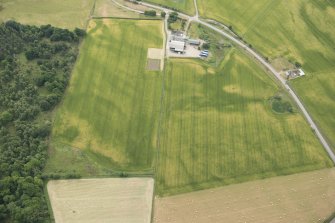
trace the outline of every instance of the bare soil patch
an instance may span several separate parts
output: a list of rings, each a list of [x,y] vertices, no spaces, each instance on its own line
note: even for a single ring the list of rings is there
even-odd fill
[[[161,60],[157,59],[148,59],[147,64],[147,70],[152,71],[160,71],[161,69]]]
[[[147,58],[148,58],[147,63],[147,70],[153,71],[157,71],[165,69],[164,68],[164,50],[162,49],[154,48],[150,48],[148,49]]]
[[[253,222],[257,223],[268,222],[295,222],[299,223],[322,222],[330,216],[335,209],[335,168],[267,179],[219,188],[170,197],[164,198],[156,198],[155,205],[154,223],[168,223],[209,222],[213,223],[218,222],[225,222],[229,223],[242,222]]]
[[[68,180],[63,180],[49,181],[47,188],[56,223],[76,223],[101,222],[146,223],[150,223],[151,219],[153,188],[153,179],[149,178],[107,178],[105,179],[90,179]]]

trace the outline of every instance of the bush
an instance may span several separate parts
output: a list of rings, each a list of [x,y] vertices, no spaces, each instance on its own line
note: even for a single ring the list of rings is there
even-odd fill
[[[152,10],[148,10],[150,11],[146,11],[145,10],[144,15],[149,16],[155,17],[156,15],[156,11]]]
[[[295,65],[297,68],[301,68],[302,66],[302,64],[298,62],[295,62]]]
[[[204,43],[202,46],[203,49],[208,50],[210,48],[210,44],[208,43]]]
[[[170,14],[168,20],[169,23],[173,23],[177,21],[178,19],[178,13],[177,12],[173,12],[171,13]]]
[[[128,177],[128,173],[124,172],[120,172],[122,173],[119,173],[119,176],[123,178],[124,178]]]
[[[13,117],[13,116],[10,112],[6,111],[4,112],[2,112],[0,116],[0,123],[1,125],[5,125],[10,122],[12,121]]]
[[[82,29],[76,28],[75,27],[74,33],[75,31],[76,35],[80,37],[84,37],[86,35],[86,31]]]
[[[166,12],[162,11],[161,13],[161,17],[164,18],[166,17]]]

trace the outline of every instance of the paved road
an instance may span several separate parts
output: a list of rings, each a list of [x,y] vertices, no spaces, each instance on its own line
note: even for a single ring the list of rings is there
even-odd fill
[[[262,57],[252,49],[246,44],[241,41],[234,36],[206,22],[199,19],[198,15],[198,11],[196,3],[196,0],[195,1],[196,8],[196,12],[197,12],[196,16],[191,17],[183,13],[179,13],[180,16],[187,18],[190,22],[194,21],[199,23],[217,32],[245,50],[247,52],[259,62],[272,74],[276,77],[289,93],[292,97],[305,117],[310,126],[311,127],[322,144],[324,148],[335,165],[335,155],[331,148],[321,133],[319,129],[309,114],[297,95],[296,94],[287,83],[273,67]],[[156,5],[155,5],[144,2],[140,3],[145,6],[164,11],[168,14],[173,11]],[[221,23],[216,23],[219,24]]]

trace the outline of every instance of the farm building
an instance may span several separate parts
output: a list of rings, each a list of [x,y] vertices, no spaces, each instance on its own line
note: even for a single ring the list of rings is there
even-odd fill
[[[297,69],[293,70],[290,70],[286,72],[286,76],[287,78],[291,78],[291,79],[303,76],[305,76],[305,74],[303,70],[301,69]]]
[[[185,36],[180,36],[172,35],[171,38],[171,40],[178,41],[185,41],[183,42],[187,41],[187,37]]]
[[[194,45],[199,46],[201,44],[200,40],[192,39],[188,39],[188,43],[191,45]]]
[[[187,38],[183,32],[177,31],[176,32],[172,32],[171,39],[171,40],[180,41],[187,41]]]
[[[186,42],[182,41],[171,40],[169,43],[169,47],[172,51],[180,53],[183,53],[185,49],[185,43]]]

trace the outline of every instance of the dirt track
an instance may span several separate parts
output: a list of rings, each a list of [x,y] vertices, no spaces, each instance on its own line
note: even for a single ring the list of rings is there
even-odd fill
[[[335,168],[281,177],[277,177],[263,180],[228,186],[220,188],[164,198],[159,198],[155,200],[155,206],[154,223],[204,223],[208,222],[215,223],[225,223],[252,222],[256,223],[297,222],[297,223],[322,222],[330,216],[335,209],[335,204],[334,200],[335,194]]]

